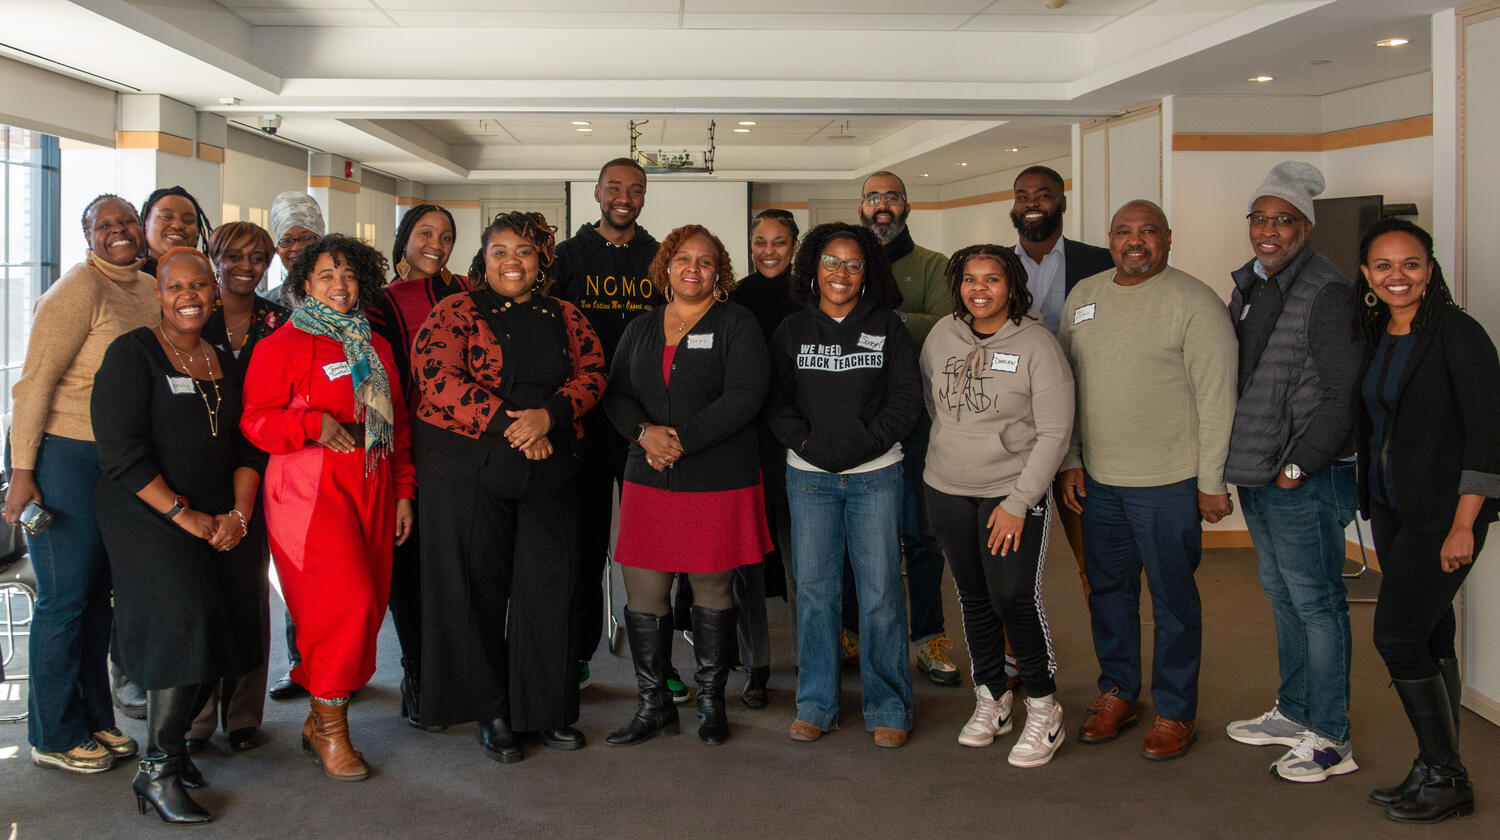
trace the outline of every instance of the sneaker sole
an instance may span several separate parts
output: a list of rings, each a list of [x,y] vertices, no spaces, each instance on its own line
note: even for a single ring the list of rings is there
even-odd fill
[[[1279,773],[1274,764],[1269,769],[1270,774],[1279,779],[1284,781],[1302,783],[1315,783],[1324,781],[1334,776],[1349,774],[1358,770],[1358,766],[1351,757],[1319,773],[1302,776],[1285,776]]]
[[[1256,746],[1265,746],[1274,745],[1290,747],[1296,747],[1301,739],[1300,735],[1289,737],[1241,735],[1226,730],[1226,734],[1230,739],[1239,743]]]
[[[919,670],[927,674],[932,682],[939,685],[948,686],[960,685],[961,678],[956,671],[944,671],[931,669],[924,665],[919,660],[918,665]]]

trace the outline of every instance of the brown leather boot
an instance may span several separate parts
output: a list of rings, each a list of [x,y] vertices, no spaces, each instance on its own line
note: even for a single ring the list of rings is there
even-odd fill
[[[366,779],[369,773],[360,753],[350,744],[347,721],[347,700],[342,698],[334,701],[313,697],[310,704],[311,708],[303,728],[302,749],[320,763],[326,775],[337,781],[358,781]]]

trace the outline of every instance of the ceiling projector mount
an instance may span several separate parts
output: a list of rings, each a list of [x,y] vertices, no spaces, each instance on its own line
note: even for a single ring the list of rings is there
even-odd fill
[[[630,157],[639,162],[648,173],[657,174],[684,173],[712,173],[714,169],[715,145],[714,135],[716,122],[709,119],[707,129],[707,146],[695,149],[683,148],[679,150],[658,149],[649,151],[639,148],[638,141],[641,135],[640,127],[647,125],[649,120],[630,120],[629,125]]]

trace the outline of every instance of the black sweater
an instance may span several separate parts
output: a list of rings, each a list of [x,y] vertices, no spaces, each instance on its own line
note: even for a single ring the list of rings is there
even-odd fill
[[[664,307],[632,321],[625,330],[612,365],[603,405],[612,424],[628,440],[634,440],[639,423],[673,426],[685,454],[671,469],[657,472],[645,463],[644,449],[631,445],[624,473],[625,481],[672,491],[721,491],[755,486],[759,481],[758,441],[753,422],[764,403],[768,382],[767,355],[755,317],[745,308],[731,302],[716,304],[679,340],[672,363],[670,386],[662,378]]]
[[[637,226],[634,237],[624,246],[613,245],[600,234],[595,223],[581,225],[574,236],[558,244],[552,271],[555,281],[552,294],[577,306],[587,319],[601,341],[606,365],[611,362],[626,326],[638,315],[663,303],[662,293],[649,281],[649,268],[658,250],[658,242],[643,228]]]
[[[916,347],[898,314],[864,297],[841,323],[818,311],[815,302],[785,318],[773,337],[773,385],[765,413],[766,422],[778,441],[818,468],[836,473],[856,467],[884,453],[911,431],[924,408]]]
[[[1451,527],[1459,495],[1472,493],[1487,496],[1476,524],[1495,520],[1500,486],[1500,379],[1500,365],[1495,348],[1481,324],[1455,306],[1437,310],[1427,327],[1418,334],[1401,376],[1394,411],[1386,417],[1384,442],[1395,487],[1397,511],[1404,525],[1419,532],[1444,533]],[[1367,517],[1370,510],[1369,481],[1371,422],[1357,391],[1359,502]],[[1364,358],[1367,369],[1373,347]]]

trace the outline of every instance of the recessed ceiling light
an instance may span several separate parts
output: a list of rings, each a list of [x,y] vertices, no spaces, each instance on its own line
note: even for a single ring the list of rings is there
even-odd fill
[[[740,121],[737,123],[741,126],[753,126],[757,125],[757,121]]]
[[[1395,47],[1405,45],[1410,43],[1410,39],[1398,37],[1381,40],[1376,42],[1374,46],[1381,47]]]
[[[589,133],[593,131],[593,128],[584,127],[575,129],[577,132],[584,133]]]
[[[967,162],[960,162],[959,165],[962,166],[966,166],[968,165]]]
[[[576,126],[586,126],[591,125],[591,121],[581,120],[575,120],[571,123]]]
[[[926,177],[930,177],[929,173],[921,173],[920,176],[926,178]]]
[[[732,130],[736,133],[750,133],[750,128],[736,128]]]
[[[1275,77],[1268,75],[1257,75],[1259,76],[1250,77],[1247,81],[1261,83],[1273,81]]]
[[[1010,147],[1005,149],[1004,151],[1012,153],[1018,152],[1022,150],[1027,147],[1021,146],[1017,146],[1015,147]]]
[[[1309,65],[1317,66],[1321,66],[1326,65],[1333,63],[1332,60],[1324,59],[1315,59],[1308,61]]]

